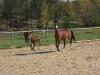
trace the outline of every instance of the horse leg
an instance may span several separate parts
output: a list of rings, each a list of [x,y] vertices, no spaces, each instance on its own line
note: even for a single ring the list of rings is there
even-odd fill
[[[58,51],[60,51],[59,47],[60,41],[58,41]]]
[[[57,39],[56,41],[56,45],[57,51],[61,51],[59,49],[59,45],[60,43]]]
[[[35,47],[34,49],[35,43],[31,43],[30,46],[32,52],[34,50],[35,52]]]
[[[59,47],[60,41],[58,39],[57,44],[57,50],[60,51]]]
[[[57,40],[56,39],[55,44],[58,51],[58,49]]]
[[[35,49],[34,46],[35,48],[35,43],[33,43],[33,50],[35,51]]]
[[[30,44],[31,52],[33,49],[33,43]]]
[[[72,45],[72,39],[69,39],[70,43],[70,49]]]
[[[63,40],[64,44],[64,48],[63,46],[64,49],[66,45],[66,40]]]

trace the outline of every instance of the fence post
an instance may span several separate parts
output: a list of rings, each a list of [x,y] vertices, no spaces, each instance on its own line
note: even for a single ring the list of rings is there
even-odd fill
[[[14,48],[13,44],[14,46],[13,39],[13,32],[11,30],[11,48]]]

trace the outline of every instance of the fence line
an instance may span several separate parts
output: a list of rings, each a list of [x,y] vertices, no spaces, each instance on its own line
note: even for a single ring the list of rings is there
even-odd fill
[[[42,33],[46,32],[50,32],[55,30],[53,28],[52,30],[46,29],[48,30],[44,29],[42,30],[36,30],[24,31],[14,31],[10,32],[12,31],[6,32],[2,31],[1,33],[0,31],[0,35],[2,33],[12,34],[10,33],[21,33],[33,31],[34,32],[44,32]],[[78,30],[91,29],[99,29],[100,27],[90,27],[86,28],[73,28],[69,30]]]
[[[81,30],[88,29],[99,29],[100,27],[90,27],[86,28],[75,28],[70,30],[80,30],[83,29]]]
[[[95,39],[91,40],[88,40],[76,41],[77,43],[86,42],[96,41],[100,41],[100,39]]]
[[[1,43],[0,44],[2,44],[0,47],[2,48],[3,46],[4,48],[6,47],[10,48],[8,47],[19,47],[26,46],[26,44],[24,42],[24,37],[22,37],[24,32],[30,32],[28,31],[13,31],[11,32],[0,32],[1,36],[2,37],[3,36],[4,37],[10,36],[8,37],[9,39],[8,38],[9,42],[7,43],[2,43],[3,41],[4,40],[0,40]],[[81,30],[86,31],[84,29],[88,30],[86,29],[99,29],[100,29],[100,27],[92,27],[88,28],[74,28],[69,30],[74,30],[74,31],[76,35],[76,38],[79,40],[76,41],[77,43],[87,41],[100,40],[100,37],[98,34],[99,34],[97,31],[97,34],[93,33],[92,34],[91,30],[90,31],[90,33],[86,34],[83,33],[84,34],[80,34],[81,32],[78,32],[78,29],[80,31]],[[50,44],[48,42],[52,43],[52,41],[48,40],[49,36],[49,32],[54,32],[54,29],[51,30],[47,29],[48,30],[44,29],[42,30],[31,30],[35,33],[36,32],[41,32],[46,35],[40,35],[43,42],[46,42],[43,44],[47,45],[45,44]],[[83,35],[88,35],[84,37],[85,39],[82,38],[82,37],[79,37]],[[22,38],[20,39],[15,37],[20,36]],[[20,42],[21,40],[22,44],[21,42],[20,45],[18,45],[18,43],[17,42]],[[19,35],[21,32],[23,34]],[[50,33],[50,38],[52,36]],[[17,33],[18,35],[16,36]],[[47,37],[48,34],[48,39]],[[79,35],[77,34],[79,33]],[[98,35],[99,37],[97,37]],[[7,38],[3,38],[5,39]],[[81,40],[79,39],[81,38]],[[16,41],[16,40],[18,41],[16,42]],[[3,34],[5,35],[2,35]],[[54,42],[54,39],[53,40]]]

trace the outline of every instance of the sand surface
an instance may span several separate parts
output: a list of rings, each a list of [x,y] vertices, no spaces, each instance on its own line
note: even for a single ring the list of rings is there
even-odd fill
[[[72,48],[71,50],[68,43],[65,48],[63,52],[62,49],[62,44],[60,47],[61,51],[59,52],[56,51],[55,45],[45,46],[41,46],[39,50],[33,51],[31,51],[29,47],[16,49],[0,49],[0,75],[100,75],[100,41],[90,41],[92,42],[88,42],[74,43]]]

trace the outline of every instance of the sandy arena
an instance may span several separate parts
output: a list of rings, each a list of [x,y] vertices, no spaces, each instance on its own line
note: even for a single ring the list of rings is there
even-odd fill
[[[0,75],[100,75],[100,41],[90,41],[92,42],[87,42],[75,43],[74,42],[73,47],[71,50],[68,43],[66,46],[66,50],[65,48],[63,52],[62,50],[62,46],[60,46],[61,50],[60,52],[57,52],[55,46],[56,45],[45,46],[41,46],[40,49],[32,52],[27,46],[27,48],[11,49],[1,49],[0,52]]]

